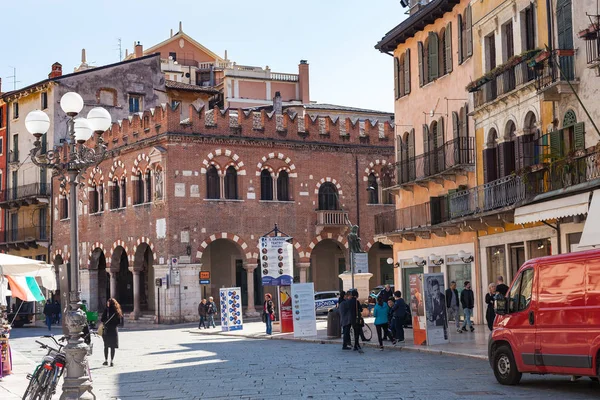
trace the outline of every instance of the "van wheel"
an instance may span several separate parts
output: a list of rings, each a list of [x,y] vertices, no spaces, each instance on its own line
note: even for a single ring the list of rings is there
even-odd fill
[[[504,385],[515,385],[520,382],[522,375],[517,368],[514,356],[509,346],[505,345],[501,345],[495,350],[493,360],[493,368],[495,376],[498,382]]]

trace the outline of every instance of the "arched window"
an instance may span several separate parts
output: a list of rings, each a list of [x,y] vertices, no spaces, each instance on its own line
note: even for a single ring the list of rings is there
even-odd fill
[[[123,208],[127,206],[127,197],[126,182],[126,178],[124,175],[121,180],[121,202],[120,207]]]
[[[90,188],[92,190],[88,190],[89,206],[89,213],[92,214],[98,212],[98,201],[97,197],[98,193],[97,191],[97,187],[94,183]]]
[[[213,164],[208,169],[206,173],[207,181],[207,199],[220,199],[220,184],[219,175],[217,169]]]
[[[382,170],[382,186],[384,189],[392,186],[392,170],[388,167],[384,167]],[[386,190],[382,192],[382,198],[383,204],[393,204],[393,196],[391,191]]]
[[[121,199],[120,190],[120,183],[118,179],[114,179],[113,181],[112,192],[110,208],[113,209],[118,209],[120,206],[120,197]]]
[[[377,179],[374,173],[370,173],[368,177],[368,186],[369,200],[369,204],[378,204],[379,202],[379,189]]]
[[[69,218],[69,210],[68,197],[68,193],[65,192],[60,200],[60,220]]]
[[[261,200],[273,200],[273,179],[269,170],[264,168],[261,172]]]
[[[281,170],[278,175],[277,182],[277,199],[280,201],[290,201],[289,186],[289,176],[287,171]]]
[[[145,175],[145,180],[146,192],[145,201],[147,202],[151,202],[152,200],[152,180],[151,171],[152,170],[148,169]]]
[[[487,148],[483,152],[484,183],[488,183],[493,181],[498,178],[497,153],[497,140],[498,136],[496,131],[493,127],[488,134],[487,144]]]
[[[497,161],[498,165],[499,177],[503,177],[508,176],[514,172],[516,167],[515,158],[516,125],[511,119],[506,126],[504,136],[504,141],[498,145]]]
[[[144,201],[144,183],[143,176],[140,170],[136,175],[137,180],[135,182],[135,187],[134,204],[142,204]]]
[[[98,198],[98,206],[97,208],[99,212],[104,211],[104,196],[103,185],[102,183],[98,185],[97,200]]]
[[[329,182],[325,182],[320,186],[318,196],[319,206],[319,210],[339,210],[339,205],[337,193],[337,189],[333,183]]]
[[[238,199],[238,191],[237,172],[234,166],[229,166],[226,171],[224,184],[225,194],[225,199]]]

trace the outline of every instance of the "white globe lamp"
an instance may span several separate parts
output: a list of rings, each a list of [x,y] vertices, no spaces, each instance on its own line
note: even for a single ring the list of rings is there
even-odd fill
[[[95,107],[88,112],[87,119],[93,132],[100,133],[100,134],[104,132],[110,128],[112,121],[110,114],[107,110],[101,107]]]
[[[89,139],[92,135],[92,129],[89,122],[84,118],[77,118],[74,120],[75,140],[79,143],[83,143]]]
[[[47,132],[50,126],[50,122],[49,118],[47,114],[40,110],[36,110],[29,112],[25,120],[25,124],[27,131],[37,138],[41,137],[41,136]]]
[[[78,114],[83,108],[84,104],[83,98],[77,93],[73,92],[67,92],[61,97],[60,104],[61,108],[66,114],[70,116],[74,116]]]

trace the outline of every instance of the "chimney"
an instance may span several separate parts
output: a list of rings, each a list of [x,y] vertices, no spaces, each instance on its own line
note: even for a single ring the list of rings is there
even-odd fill
[[[170,38],[173,37],[173,29],[170,29]]]
[[[279,91],[278,90],[275,94],[275,96],[273,99],[273,111],[274,111],[276,115],[278,115],[282,114],[283,110],[282,109],[282,99]]]
[[[53,65],[52,63],[51,72],[48,76],[49,80],[50,79],[62,76],[62,66],[60,63],[56,62]]]
[[[82,64],[85,64],[86,62],[86,51],[87,50],[83,49],[82,48],[81,59]]]
[[[300,96],[300,100],[303,104],[307,104],[310,102],[309,87],[309,65],[307,60],[301,60],[299,66],[299,80]]]
[[[138,41],[135,45],[134,52],[135,54],[135,58],[139,58],[143,56],[143,45]]]
[[[125,58],[127,58],[129,54],[128,51],[128,49],[125,49]]]
[[[179,33],[180,33],[184,32],[182,30],[182,23],[183,22],[179,21]]]

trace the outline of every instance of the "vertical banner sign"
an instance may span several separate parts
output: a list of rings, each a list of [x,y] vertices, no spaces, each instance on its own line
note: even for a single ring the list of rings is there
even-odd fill
[[[442,273],[424,274],[425,280],[424,289],[426,322],[427,338],[427,344],[431,345],[448,343],[448,335],[446,309],[444,277]]]
[[[237,287],[233,288],[220,288],[220,295],[221,321],[222,331],[227,331],[242,330],[243,326],[242,313],[241,288]]]
[[[415,345],[427,345],[427,336],[423,298],[423,274],[412,274],[409,276],[410,290],[410,308],[411,308],[414,342]]]
[[[291,285],[291,292],[293,312],[293,325],[294,337],[306,337],[317,336],[315,303],[314,298],[314,283],[300,283]]]
[[[279,286],[280,304],[280,311],[281,329],[281,333],[289,333],[294,331],[293,322],[293,315],[291,290],[291,286]]]
[[[293,280],[293,247],[291,237],[277,236],[272,237],[261,237],[259,242],[260,252],[262,286],[288,286],[292,284]]]

